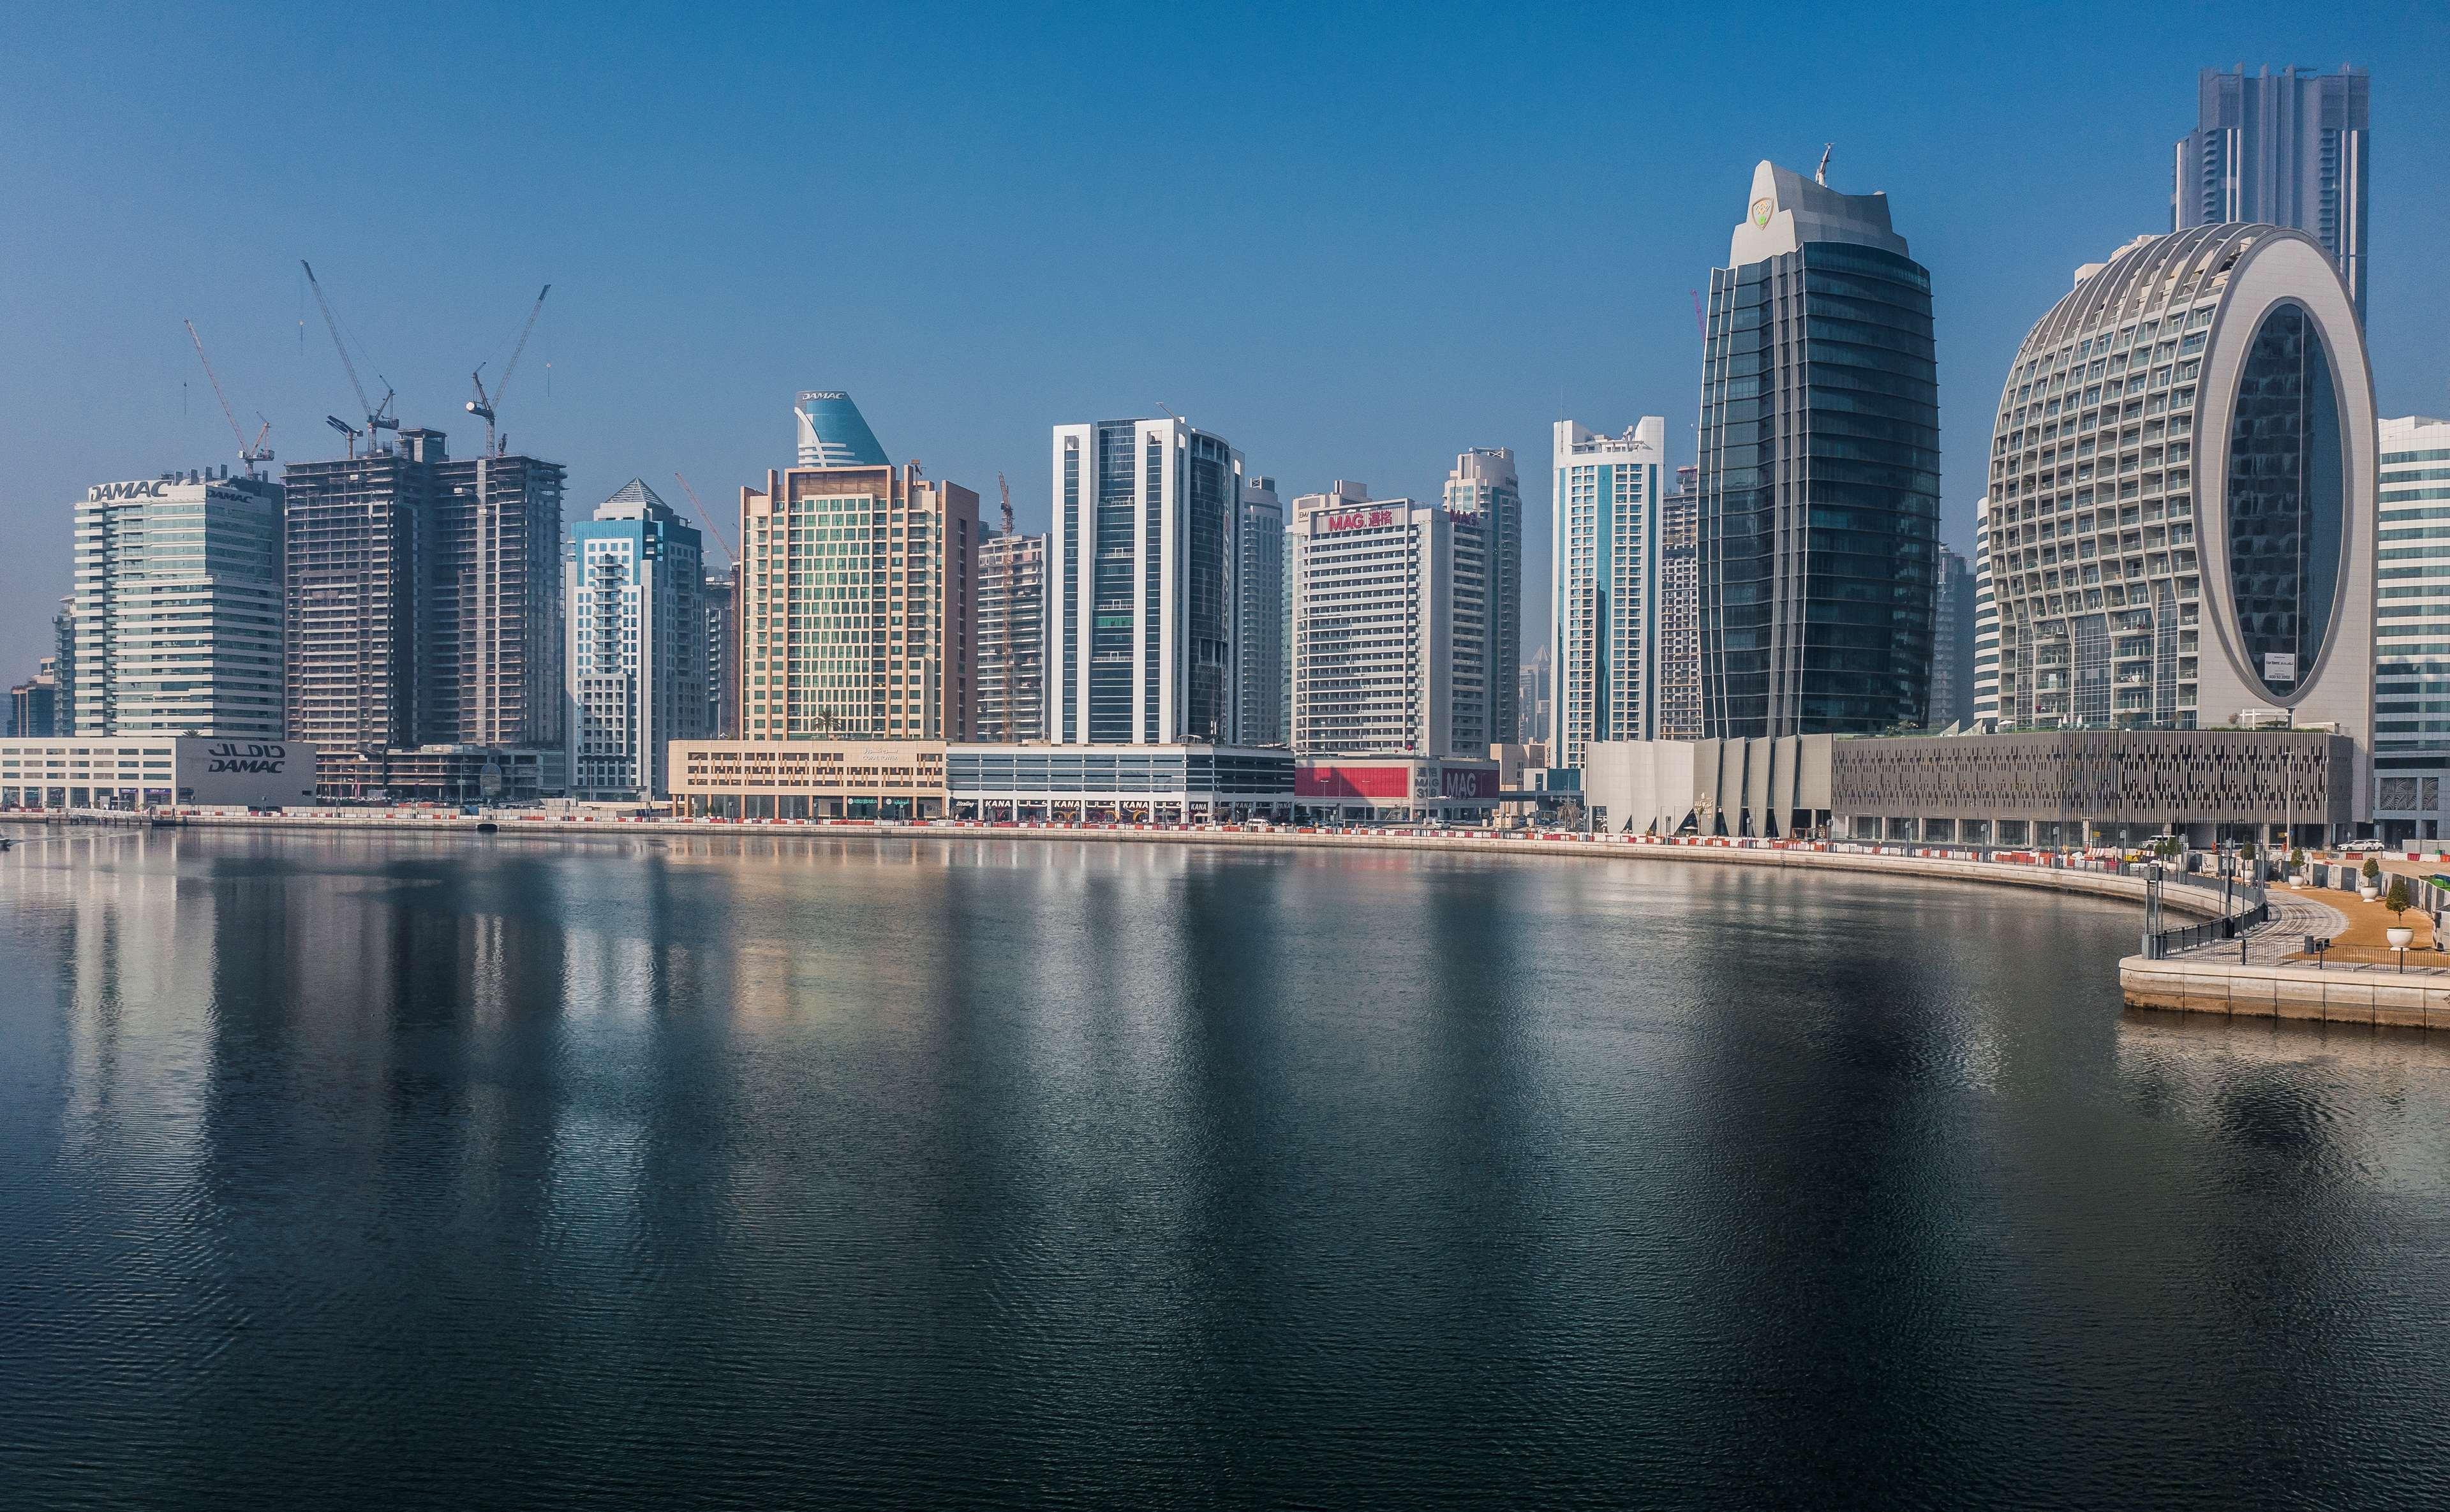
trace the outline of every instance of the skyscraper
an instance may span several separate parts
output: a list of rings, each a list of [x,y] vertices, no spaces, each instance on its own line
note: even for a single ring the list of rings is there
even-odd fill
[[[422,594],[435,522],[437,480],[432,463],[442,456],[441,433],[415,429],[399,432],[399,445],[340,459],[289,463],[284,467],[286,735],[320,747],[324,762],[419,745],[418,698]]]
[[[74,696],[76,674],[75,596],[71,593],[63,596],[52,620],[54,652],[51,662],[54,699],[53,734],[62,736],[75,733],[74,715]]]
[[[1658,702],[1657,739],[1689,741],[1702,738],[1699,588],[1699,514],[1698,468],[1683,465],[1676,470],[1676,484],[1662,501],[1659,572]]]
[[[1985,730],[1997,728],[1999,714],[1998,684],[2000,635],[1990,539],[1990,501],[1987,496],[1977,504],[1974,570],[1974,637],[1973,718]]]
[[[1242,458],[1226,441],[1176,418],[1115,420],[1057,426],[1052,436],[1053,521],[1047,650],[1048,704],[1054,740],[1067,744],[1240,743],[1240,703],[1234,685]]]
[[[1712,273],[1700,420],[1700,581],[1704,731],[1711,736],[1776,737],[1798,733],[1866,733],[1920,723],[1926,708],[1937,525],[1937,400],[1929,277],[1893,229],[1884,195],[1847,196],[1765,161],[1755,168],[1747,215],[1732,234],[1728,266]]]
[[[40,659],[35,676],[11,688],[9,734],[21,738],[49,738],[59,733],[56,662],[54,656]]]
[[[1986,549],[1999,621],[1998,717],[2010,728],[2199,727],[2286,719],[2332,725],[2364,748],[2373,731],[2374,550],[2375,407],[2361,327],[2337,266],[2307,233],[2265,225],[2218,225],[2137,240],[2077,272],[2075,284],[2028,333],[2003,387],[1991,448]]]
[[[97,736],[156,734],[280,739],[282,735],[282,491],[278,484],[224,471],[93,486],[75,509],[76,732]]]
[[[701,587],[707,668],[705,697],[708,710],[706,727],[710,738],[729,740],[739,738],[737,666],[740,659],[736,594],[737,564],[706,573]]]
[[[794,411],[797,429],[797,461],[801,467],[856,467],[887,465],[887,456],[848,394],[838,391],[801,391],[796,397]]]
[[[427,666],[419,680],[419,739],[424,744],[560,751],[564,745],[564,613],[562,597],[563,466],[517,454],[450,459],[439,455],[441,436],[434,434],[435,527],[427,538],[430,592],[419,638]]]
[[[1244,478],[1236,581],[1235,685],[1240,709],[1240,744],[1255,747],[1288,745],[1284,722],[1290,671],[1285,629],[1287,546],[1285,511],[1270,476]]]
[[[1972,572],[1965,558],[1943,544],[1935,576],[1935,605],[1932,663],[1925,727],[1933,728],[1966,726],[1974,719],[1974,589]]]
[[[1591,742],[1657,739],[1664,417],[1647,417],[1620,436],[1604,436],[1569,419],[1554,423],[1552,524],[1554,763],[1580,767]]]
[[[607,800],[660,798],[669,793],[668,743],[709,735],[701,533],[685,523],[642,480],[632,479],[574,527],[566,549],[564,592],[569,614],[567,757],[571,794]]]
[[[1329,492],[1293,499],[1290,526],[1294,582],[1292,747],[1300,754],[1487,754],[1488,741],[1463,746],[1454,727],[1457,605],[1467,589],[1477,603],[1486,591],[1458,561],[1455,520],[1444,507],[1403,499],[1372,500],[1362,484],[1338,480]]]
[[[2291,67],[2248,77],[2241,63],[2233,72],[2206,68],[2199,74],[2199,122],[2175,146],[2171,230],[2223,223],[2260,223],[2304,230],[2321,244],[2342,272],[2361,323],[2366,310],[2366,247],[2370,77],[2364,70],[2346,68],[2330,76]]]
[[[1456,591],[1454,747],[1459,752],[1480,754],[1489,746],[1516,741],[1520,720],[1517,674],[1521,654],[1522,518],[1519,478],[1510,448],[1474,448],[1459,455],[1445,484],[1444,502],[1456,535],[1459,578]]]
[[[2388,559],[2378,568],[2374,683],[2375,817],[2386,842],[2441,839],[2446,819],[2443,778],[2450,777],[2450,718],[2443,717],[2450,695],[2450,535],[2438,523],[2450,509],[2450,420],[2419,417],[2385,418],[2379,422],[2379,549]]]
[[[1047,535],[1009,533],[988,537],[981,551],[978,608],[978,718],[975,738],[983,742],[1031,742],[1044,739]]]
[[[768,473],[765,490],[742,489],[742,559],[736,603],[741,620],[741,739],[753,742],[847,738],[967,740],[975,719],[975,558],[980,535],[977,494],[958,485],[926,479],[914,464],[799,468]]]

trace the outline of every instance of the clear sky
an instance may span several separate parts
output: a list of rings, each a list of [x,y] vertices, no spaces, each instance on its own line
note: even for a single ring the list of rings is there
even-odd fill
[[[230,461],[235,449],[180,322],[194,318],[243,418],[262,411],[283,461],[337,454],[322,416],[356,407],[297,267],[311,259],[366,359],[399,390],[402,417],[469,438],[468,370],[505,358],[539,284],[554,289],[503,415],[515,447],[569,464],[573,519],[635,475],[681,507],[676,469],[713,505],[791,458],[793,390],[850,390],[888,451],[994,498],[1006,473],[1025,528],[1044,526],[1051,424],[1175,410],[1229,438],[1289,495],[1353,477],[1383,496],[1434,493],[1459,449],[1510,445],[1526,480],[1530,629],[1546,623],[1548,426],[1561,413],[1611,432],[1656,413],[1689,460],[1700,368],[1691,294],[1723,258],[1757,159],[1808,168],[1833,140],[1835,187],[1883,192],[1936,291],[1948,539],[1968,549],[1993,407],[2014,345],[2083,262],[2167,223],[2172,143],[2192,125],[2199,67],[2363,65],[2373,76],[2372,349],[2382,414],[2450,412],[2450,7],[2431,3],[1992,6],[1364,7],[1321,3],[1275,8],[826,5],[709,7],[11,6],[0,20],[0,679],[29,674],[69,578],[69,508],[88,484]]]

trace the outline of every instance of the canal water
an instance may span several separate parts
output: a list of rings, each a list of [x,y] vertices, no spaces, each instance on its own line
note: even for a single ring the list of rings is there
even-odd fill
[[[2022,891],[1691,864],[1039,843],[694,839],[551,843],[23,828],[0,868],[0,1502],[26,1507],[1311,1505],[2429,1506],[2450,1488],[2450,1045],[2437,1038],[2122,1014],[2112,961],[2137,939],[2134,907]]]

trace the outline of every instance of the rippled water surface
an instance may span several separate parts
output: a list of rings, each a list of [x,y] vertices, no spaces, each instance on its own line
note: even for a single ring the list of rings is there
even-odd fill
[[[11,1506],[1725,1505],[2440,1505],[2450,1502],[2450,1042],[2121,1014],[2111,963],[2136,938],[2132,908],[2023,892],[1680,864],[1038,843],[693,840],[555,843],[27,830],[0,862],[0,1502]]]

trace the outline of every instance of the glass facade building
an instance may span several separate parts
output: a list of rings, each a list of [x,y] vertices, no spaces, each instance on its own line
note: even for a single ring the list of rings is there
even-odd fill
[[[1981,549],[1997,615],[1997,715],[2003,728],[2196,728],[2246,724],[2330,724],[2364,749],[2373,730],[2374,522],[2361,501],[2374,496],[2376,418],[2361,327],[2340,271],[2307,233],[2275,226],[2222,224],[2135,240],[2106,262],[2080,268],[2074,287],[2032,329],[2012,365],[1994,423]]]
[[[2247,77],[2242,65],[2233,70],[2204,69],[2199,76],[2199,126],[2177,143],[2172,193],[2172,231],[2226,223],[2280,224],[2305,231],[2319,242],[2340,269],[2362,322],[2366,307],[2366,246],[2370,77],[2362,70],[2345,68],[2329,76],[2290,67]]]
[[[1729,266],[1712,272],[1699,430],[1701,672],[1704,734],[1715,737],[1870,732],[1918,725],[1926,712],[1937,539],[1938,420],[1930,279],[1893,229],[1883,195],[1847,196],[1763,161],[1755,170],[1748,216],[1733,234]]]
[[[661,798],[670,791],[668,754],[671,742],[701,740],[710,735],[702,546],[699,531],[684,523],[642,480],[633,479],[600,505],[592,519],[576,523],[565,550],[564,597],[570,618],[567,646],[567,769],[573,796],[609,800]]]
[[[1045,658],[1052,739],[1064,744],[1239,743],[1240,711],[1235,649],[1242,513],[1242,458],[1224,439],[1170,418],[1104,421],[1055,427],[1052,441],[1051,612]]]
[[[838,391],[801,391],[796,397],[794,410],[797,433],[797,462],[802,467],[886,466],[887,456],[848,394]]]
[[[2444,777],[2450,777],[2450,420],[2415,417],[2384,419],[2379,423],[2379,520],[2376,576],[2374,815],[2385,841],[2438,840],[2445,837]]]
[[[1592,742],[1647,740],[1657,737],[1665,420],[1650,416],[1620,436],[1601,435],[1572,420],[1555,421],[1553,434],[1552,553],[1554,703],[1558,766],[1580,767]]]

